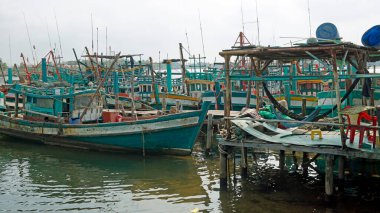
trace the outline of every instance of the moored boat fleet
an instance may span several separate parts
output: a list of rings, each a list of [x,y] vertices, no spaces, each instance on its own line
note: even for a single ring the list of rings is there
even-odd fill
[[[162,63],[166,65],[165,71],[158,70],[152,60],[142,60],[140,55],[100,55],[96,53],[88,54],[77,60],[75,65],[57,64],[52,51],[36,65],[31,65],[24,62],[23,67],[8,68],[6,75],[2,71],[3,83],[0,98],[0,133],[54,145],[103,150],[130,151],[145,153],[190,154],[209,110],[240,110],[244,108],[255,108],[263,119],[294,119],[310,115],[309,120],[320,115],[333,117],[339,114],[335,106],[338,98],[345,97],[339,108],[367,105],[376,105],[380,100],[380,91],[376,80],[376,76],[366,76],[370,61],[378,61],[376,49],[344,42],[337,36],[312,39],[293,47],[263,47],[251,45],[244,40],[244,34],[240,33],[240,45],[220,53],[224,57],[230,53],[236,57],[235,62],[207,64],[193,56],[187,65],[183,55],[180,43],[180,59],[165,59]],[[329,50],[348,50],[339,54],[338,61],[326,60]],[[334,79],[334,70],[340,76],[337,83]],[[361,81],[351,80],[359,75],[363,75]],[[367,53],[368,57],[360,56],[361,51]]]

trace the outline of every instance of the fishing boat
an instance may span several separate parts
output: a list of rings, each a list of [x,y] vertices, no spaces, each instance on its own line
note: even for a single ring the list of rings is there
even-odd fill
[[[151,115],[139,117],[135,116],[123,116],[115,121],[105,119],[107,112],[103,108],[103,92],[93,89],[75,89],[71,87],[35,87],[16,84],[10,90],[17,96],[23,93],[25,105],[23,110],[18,109],[17,104],[14,111],[0,113],[0,133],[25,139],[41,142],[45,144],[89,149],[123,151],[132,151],[144,153],[152,153],[186,155],[190,154],[205,117],[210,102],[205,102],[200,110],[188,112],[177,112],[160,115]],[[116,115],[120,116],[119,111],[115,111]]]

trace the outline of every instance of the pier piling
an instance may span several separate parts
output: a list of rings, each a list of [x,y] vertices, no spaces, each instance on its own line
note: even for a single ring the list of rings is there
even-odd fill
[[[208,114],[207,130],[207,134],[206,149],[206,153],[207,155],[210,154],[211,147],[212,143],[213,133],[213,114]]]
[[[285,150],[280,150],[279,161],[279,166],[281,175],[284,171],[285,165]]]
[[[302,163],[303,161],[302,165],[303,177],[307,177],[308,175],[308,163],[307,163],[309,160],[309,156],[307,152],[303,152],[303,156]]]
[[[332,200],[333,193],[334,189],[333,182],[333,168],[334,156],[332,155],[326,155],[325,163],[325,187],[326,201],[329,202]]]
[[[220,146],[219,149],[220,147],[219,153],[220,151],[220,188],[222,189],[226,189],[227,187],[227,167],[228,167],[227,163],[227,159],[228,155],[224,146]]]
[[[241,151],[241,177],[243,178],[247,178],[248,176],[248,168],[247,163],[248,165],[247,151],[248,151],[246,147],[242,146]]]
[[[343,156],[339,156],[338,159],[338,189],[339,192],[343,192],[344,186],[344,177],[345,161],[345,157]]]

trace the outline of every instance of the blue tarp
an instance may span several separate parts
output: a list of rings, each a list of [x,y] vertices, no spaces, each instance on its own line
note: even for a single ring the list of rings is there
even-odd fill
[[[371,47],[380,48],[380,25],[376,25],[371,28],[364,33],[361,40],[363,45],[366,46]]]
[[[331,23],[323,23],[317,28],[316,33],[316,37],[320,39],[334,40],[339,38],[339,34],[337,29],[335,25]]]

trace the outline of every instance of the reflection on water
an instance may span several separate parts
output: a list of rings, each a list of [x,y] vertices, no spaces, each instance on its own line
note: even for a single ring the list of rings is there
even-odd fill
[[[278,168],[278,155],[264,154],[249,157],[249,178],[243,182],[238,174],[229,181],[228,191],[219,191],[219,161],[217,157],[211,157],[206,159],[201,150],[188,157],[152,156],[143,157],[139,155],[105,153],[70,149],[25,143],[18,143],[16,138],[0,138],[0,210],[5,211],[28,211],[109,212],[189,212],[199,210],[199,212],[327,212],[337,210],[352,210],[352,202],[342,202],[331,208],[326,208],[323,202],[323,185],[318,176],[313,170],[309,170],[310,176],[306,179],[294,171],[280,176]],[[360,194],[361,187],[351,181],[352,186],[345,188]],[[288,168],[296,169],[289,155],[286,159]],[[375,196],[368,195],[372,200],[365,201],[365,205],[379,198]],[[231,166],[230,173],[234,172]],[[359,196],[353,196],[354,200]]]
[[[82,210],[121,211],[148,211],[162,209],[181,212],[187,212],[197,207],[204,207],[211,203],[208,194],[202,186],[202,181],[197,172],[203,172],[201,168],[197,168],[192,157],[168,157],[150,156],[146,158],[137,155],[133,156],[122,154],[91,152],[39,145],[20,143],[14,143],[14,139],[5,138],[12,141],[0,141],[0,205],[2,210],[14,210],[31,211],[37,210],[76,211]]]

